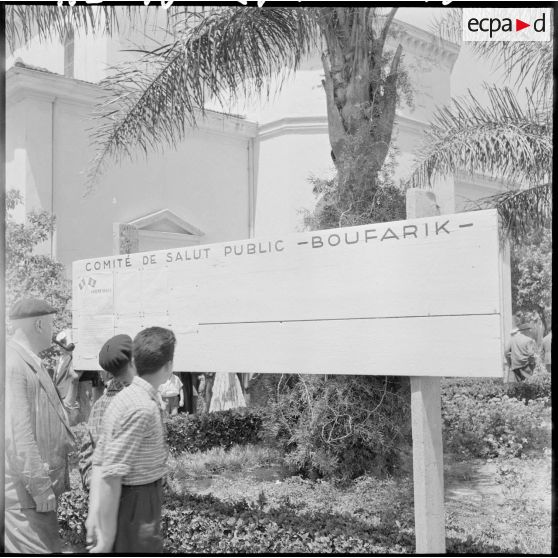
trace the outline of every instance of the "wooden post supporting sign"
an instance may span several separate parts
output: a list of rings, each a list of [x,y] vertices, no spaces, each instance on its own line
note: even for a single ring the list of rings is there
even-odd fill
[[[440,378],[431,376],[411,376],[411,398],[413,453],[413,466],[416,554],[441,554],[446,552],[445,533],[444,486],[441,413]],[[407,218],[417,218],[440,215],[435,196],[432,192],[410,188],[407,192]]]

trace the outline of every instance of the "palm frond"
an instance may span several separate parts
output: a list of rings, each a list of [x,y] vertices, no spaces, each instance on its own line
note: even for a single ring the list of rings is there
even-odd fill
[[[72,31],[88,34],[97,32],[111,34],[118,30],[119,22],[119,8],[115,6],[65,6],[33,4],[29,5],[15,4],[6,4],[5,11],[5,22],[6,38],[9,48],[13,50],[18,46],[24,44],[34,37],[44,40],[55,38],[63,39]],[[128,7],[125,12],[128,17],[133,16],[133,11]]]
[[[475,201],[479,209],[497,208],[500,217],[502,229],[504,236],[520,241],[532,232],[533,228],[550,228],[552,224],[552,187],[549,182],[532,188],[521,190],[511,190]]]
[[[486,59],[492,61],[496,68],[501,68],[506,76],[515,76],[514,86],[528,86],[529,90],[537,93],[539,102],[551,103],[552,97],[553,75],[553,41],[538,42],[530,41],[528,42],[497,42],[489,43],[479,42],[474,44],[474,51]]]
[[[174,5],[165,10],[161,10],[156,6],[130,5],[68,5],[20,4],[6,4],[5,33],[8,46],[12,51],[35,37],[42,41],[56,39],[64,40],[71,32],[77,35],[104,34],[110,36],[115,35],[125,24],[129,29],[141,30],[146,33],[161,28],[168,31],[176,27],[176,22],[186,20],[193,13],[202,14],[216,7]]]
[[[127,63],[115,69],[103,85],[111,99],[100,108],[99,115],[101,122],[93,135],[98,151],[89,175],[90,186],[108,157],[118,158],[121,154],[130,155],[139,148],[145,153],[169,145],[173,146],[184,137],[185,126],[195,124],[197,108],[203,110],[208,100],[215,100],[223,106],[240,97],[251,99],[255,93],[270,96],[272,79],[278,77],[278,89],[290,71],[296,69],[305,55],[309,53],[316,41],[316,21],[311,12],[303,8],[254,8],[222,7],[196,19],[174,21],[181,29],[175,41],[152,50],[142,52],[139,61]]]
[[[459,44],[462,42],[462,8],[447,7],[441,10],[441,15],[435,18],[430,25],[430,32],[439,39]]]
[[[539,102],[550,104],[552,97],[553,73],[553,41],[523,41],[513,42],[509,41],[479,42],[470,43],[474,53],[480,57],[492,63],[494,68],[502,71],[504,77],[515,76],[514,86],[526,86],[539,96]],[[431,32],[439,38],[462,44],[463,15],[462,8],[445,8],[442,15],[434,20],[431,26]],[[550,23],[552,29],[553,22]]]
[[[469,97],[453,100],[451,104],[437,110],[430,125],[425,132],[426,136],[417,158],[417,164],[409,182],[416,187],[429,187],[433,178],[455,173],[462,170],[471,174],[479,173],[531,186],[537,185],[549,180],[552,167],[552,125],[549,112],[539,110],[531,101],[525,109],[520,105],[512,91],[507,88],[487,87],[488,104],[479,102],[469,91]]]

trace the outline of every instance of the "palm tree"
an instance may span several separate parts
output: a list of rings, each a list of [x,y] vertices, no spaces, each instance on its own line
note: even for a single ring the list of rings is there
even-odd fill
[[[231,101],[271,95],[273,79],[281,87],[286,77],[297,69],[306,55],[320,47],[324,71],[323,84],[326,98],[331,154],[343,184],[343,158],[348,138],[360,135],[372,162],[367,187],[375,189],[377,175],[385,161],[391,140],[401,68],[402,49],[399,45],[394,52],[387,52],[386,43],[397,8],[390,9],[345,7],[295,8],[265,6],[261,8],[243,7],[221,7],[199,11],[179,6],[169,11],[166,39],[154,49],[138,51],[138,59],[117,68],[103,84],[109,94],[108,101],[99,111],[100,123],[94,134],[98,149],[90,177],[95,177],[108,159],[132,154],[138,147],[146,153],[165,145],[174,145],[182,139],[187,126],[193,125],[209,100],[216,101],[226,108]],[[54,31],[63,36],[74,26],[111,33],[118,29],[118,16],[113,7],[105,6],[97,13],[97,7],[68,7],[58,16],[55,7],[33,6],[6,6],[8,40],[27,38],[38,30],[41,36],[47,36]],[[139,6],[131,12],[137,17]]]
[[[96,174],[107,157],[118,157],[137,145],[146,152],[160,145],[174,144],[182,139],[185,127],[196,123],[196,109],[204,107],[210,98],[225,107],[232,101],[270,95],[272,79],[278,78],[279,89],[289,74],[297,69],[304,58],[317,47],[321,47],[332,159],[340,172],[347,139],[358,134],[364,134],[371,158],[375,163],[371,178],[376,176],[385,161],[391,139],[397,99],[397,86],[402,50],[399,46],[391,56],[385,52],[385,45],[396,8],[387,13],[371,8],[291,8],[267,7],[263,8],[225,7],[205,13],[183,13],[174,17],[167,42],[154,50],[141,52],[139,61],[119,67],[105,83],[111,99],[101,112],[101,124],[94,135],[100,148],[92,174]]]
[[[492,61],[509,77],[516,73],[515,88],[523,86],[530,81],[530,86],[525,89],[527,102],[521,103],[514,90],[509,87],[485,86],[488,96],[488,103],[482,103],[469,91],[468,95],[451,101],[449,105],[437,109],[428,128],[410,184],[419,187],[430,187],[436,178],[465,170],[472,174],[478,172],[508,181],[509,188],[503,193],[479,200],[479,207],[496,207],[501,215],[505,232],[516,240],[525,237],[533,227],[550,226],[552,214],[551,200],[552,192],[552,80],[553,46],[551,42],[520,42],[510,43],[475,43],[474,48],[478,56]],[[461,33],[461,10],[452,10],[435,26],[443,37],[455,40]]]

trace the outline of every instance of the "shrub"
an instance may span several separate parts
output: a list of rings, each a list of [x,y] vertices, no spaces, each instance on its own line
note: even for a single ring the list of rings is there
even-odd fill
[[[505,394],[506,396],[527,402],[533,400],[543,400],[549,406],[551,399],[551,375],[545,372],[540,373],[536,373],[524,382],[518,383],[506,383],[500,378],[471,378],[441,379],[441,391],[442,401],[448,401],[457,394],[465,395],[479,401],[484,401],[496,397],[502,398]]]
[[[540,450],[550,445],[550,431],[547,423],[550,419],[550,412],[543,399],[535,399],[525,402],[505,395],[492,397],[485,399],[472,397],[469,393],[455,393],[452,397],[444,398],[442,404],[442,413],[444,428],[444,443],[447,450],[463,457],[504,457],[519,456],[530,450]]]
[[[400,458],[410,446],[409,384],[407,378],[341,375],[337,376],[290,375],[277,379],[275,389],[269,389],[270,398],[264,410],[264,438],[269,442],[278,444],[286,455],[286,463],[297,472],[312,478],[319,476],[338,476],[348,479],[370,472],[380,474],[393,472],[401,463]]]
[[[545,372],[537,374],[537,372],[526,381],[519,383],[512,383],[507,385],[507,393],[509,397],[513,397],[522,400],[526,402],[534,400],[538,400],[542,401],[547,405],[551,405],[551,375]]]
[[[257,412],[251,411],[228,410],[198,415],[182,414],[166,419],[167,437],[170,452],[175,455],[184,452],[191,452],[204,451],[217,447],[228,449],[235,445],[241,445],[257,442],[262,423],[261,417]]]
[[[54,318],[54,331],[59,331],[71,326],[71,314],[67,305],[71,297],[71,282],[66,279],[64,265],[47,255],[34,253],[36,249],[49,239],[55,230],[55,217],[44,211],[34,211],[26,214],[25,222],[19,222],[13,214],[24,201],[20,193],[12,188],[6,194],[5,265],[6,306],[10,307],[18,298],[31,296],[44,299],[59,311]],[[59,351],[50,350],[50,357],[54,353]]]

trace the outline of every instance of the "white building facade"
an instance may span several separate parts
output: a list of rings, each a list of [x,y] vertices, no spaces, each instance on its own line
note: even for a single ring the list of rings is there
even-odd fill
[[[140,251],[257,237],[273,236],[302,230],[302,210],[311,210],[315,203],[310,176],[325,177],[333,173],[327,129],[325,97],[321,84],[322,66],[318,55],[309,58],[275,98],[236,116],[210,111],[175,149],[166,146],[146,157],[140,154],[134,159],[111,163],[90,192],[84,187],[88,166],[94,154],[89,131],[96,125],[91,115],[102,93],[98,83],[109,66],[118,62],[128,42],[123,38],[75,37],[73,44],[29,45],[11,54],[7,62],[6,159],[7,189],[19,189],[25,200],[18,217],[33,209],[45,209],[57,217],[57,231],[43,249],[69,267],[72,261],[129,251]],[[406,66],[414,89],[414,108],[403,107],[398,112],[394,136],[398,151],[396,179],[408,178],[424,129],[436,108],[450,100],[450,77],[459,49],[456,45],[438,41],[433,35],[400,21],[393,39],[403,45]],[[496,183],[457,176],[435,186],[442,214],[464,209],[467,201],[493,194],[502,187]]]

